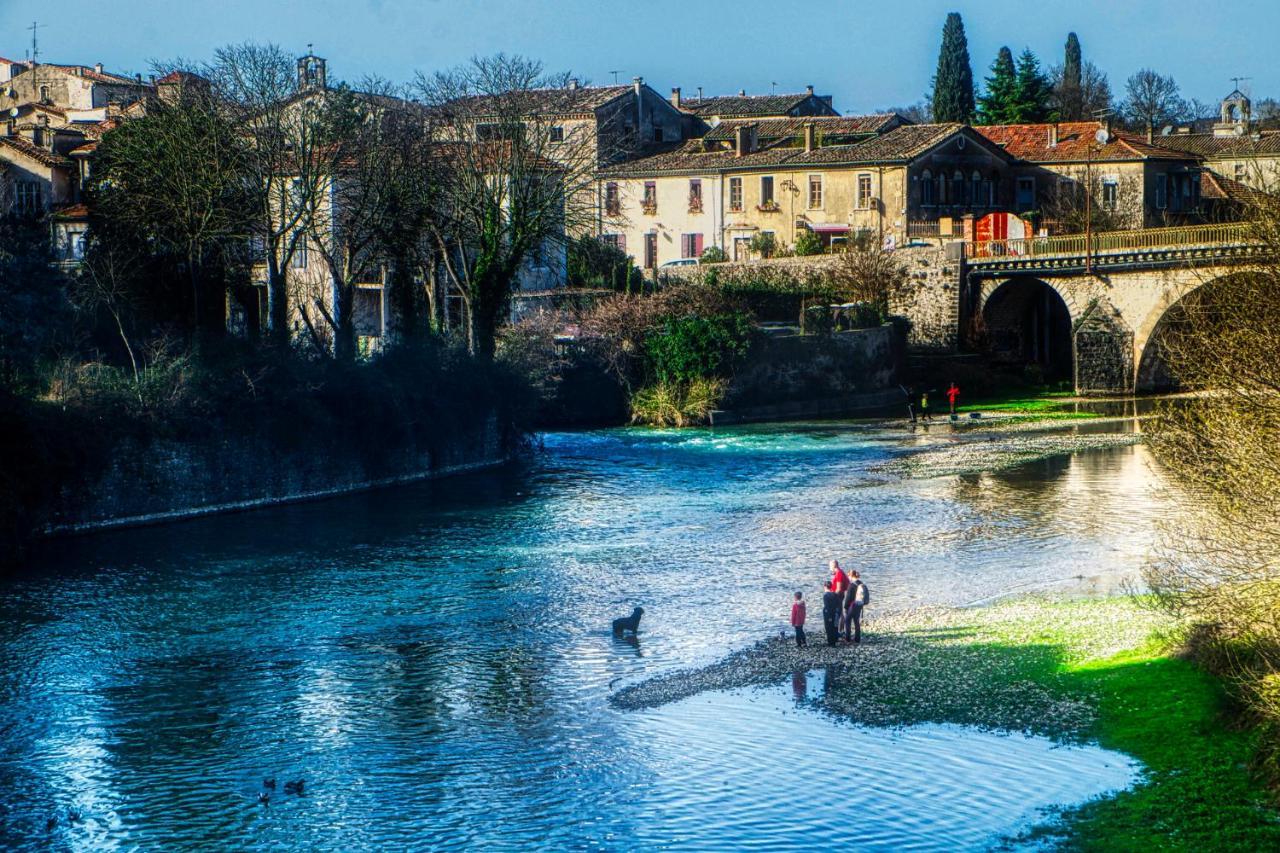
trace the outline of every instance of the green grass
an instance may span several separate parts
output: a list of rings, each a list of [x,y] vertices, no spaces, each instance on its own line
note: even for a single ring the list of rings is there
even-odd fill
[[[1224,690],[1216,680],[1179,655],[1159,636],[1168,627],[1161,617],[1123,597],[1098,600],[1057,602],[1030,600],[965,611],[905,632],[913,649],[890,679],[864,680],[854,671],[835,682],[830,709],[898,724],[923,721],[987,726],[1090,741],[1137,758],[1147,770],[1143,780],[1131,789],[1061,813],[1015,841],[1040,843],[1071,850],[1280,850],[1280,818],[1264,786],[1249,769],[1255,753],[1256,733],[1233,724]]]

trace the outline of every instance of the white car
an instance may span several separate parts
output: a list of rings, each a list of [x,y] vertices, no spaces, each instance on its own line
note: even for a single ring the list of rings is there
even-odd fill
[[[696,265],[700,262],[697,258],[684,258],[680,259],[672,260],[660,264],[659,268],[680,267]]]

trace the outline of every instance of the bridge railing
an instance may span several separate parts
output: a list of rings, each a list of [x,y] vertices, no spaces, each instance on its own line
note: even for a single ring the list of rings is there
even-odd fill
[[[1235,244],[1249,242],[1251,223],[1238,222],[1187,226],[1180,226],[1123,231],[1098,232],[1089,235],[1087,247],[1085,234],[1073,234],[1048,237],[1035,237],[965,242],[965,254],[967,258],[978,261],[989,258],[1035,257],[1055,255],[1078,256],[1089,254],[1194,245]]]

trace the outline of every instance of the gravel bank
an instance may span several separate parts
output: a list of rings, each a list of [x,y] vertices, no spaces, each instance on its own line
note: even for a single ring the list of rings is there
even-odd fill
[[[981,608],[934,608],[878,615],[868,612],[862,645],[828,647],[823,643],[820,620],[811,626],[809,648],[797,649],[791,637],[774,635],[715,664],[650,679],[614,692],[610,701],[624,710],[658,706],[706,691],[775,684],[802,670],[826,669],[826,690],[818,705],[844,718],[867,725],[894,726],[926,722],[945,722],[1070,739],[1084,736],[1096,718],[1097,696],[1074,693],[1050,675],[1058,669],[1141,645],[1161,623],[1161,617],[1122,598],[1064,602],[1041,598],[1026,598]]]
[[[994,433],[985,439],[976,437],[937,446],[927,447],[886,463],[878,468],[878,472],[909,478],[930,478],[1003,469],[1042,459],[1088,451],[1140,444],[1144,439],[1139,433],[1082,433],[1065,432],[1045,435]]]

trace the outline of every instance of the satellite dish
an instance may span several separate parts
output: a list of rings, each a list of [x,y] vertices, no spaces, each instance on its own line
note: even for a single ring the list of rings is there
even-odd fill
[[[1233,131],[1236,136],[1243,136],[1246,132],[1246,128],[1243,126],[1245,125],[1237,124]]]
[[[1173,125],[1166,125],[1161,132],[1161,136],[1170,136],[1173,130]]]
[[[1107,144],[1110,140],[1110,132],[1105,128],[1099,128],[1095,134],[1095,140],[1100,144]]]
[[[10,109],[9,113],[11,117],[17,117],[20,111],[18,107],[15,106]]]

